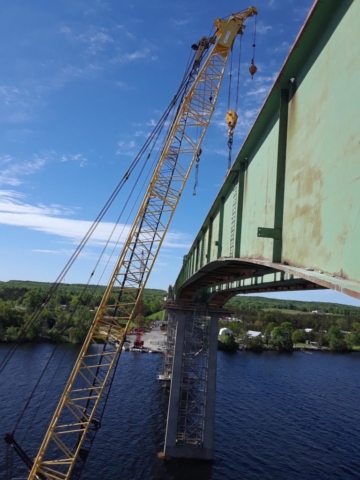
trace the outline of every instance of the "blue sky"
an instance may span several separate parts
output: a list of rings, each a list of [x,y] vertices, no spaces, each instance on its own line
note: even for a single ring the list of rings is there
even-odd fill
[[[170,2],[164,0],[121,2],[98,0],[85,0],[53,2],[46,0],[3,0],[1,5],[0,54],[2,68],[0,75],[0,280],[21,279],[53,282],[178,89],[190,54],[190,45],[209,34],[215,19],[249,6],[232,0],[220,4],[203,0]],[[258,9],[256,64],[260,69],[252,81],[247,71],[252,54],[252,20],[243,38],[239,106],[240,116],[234,143],[234,152],[238,151],[312,5],[312,0],[262,0],[255,5]],[[177,277],[182,261],[219,189],[226,172],[227,158],[227,130],[224,118],[227,104],[228,85],[226,77],[214,117],[203,146],[197,195],[193,197],[194,172],[191,176],[147,287],[166,289]],[[123,196],[98,228],[90,245],[66,277],[66,282],[86,282],[124,201]],[[103,272],[100,283],[106,283],[110,274]],[[333,301],[343,302],[347,297],[334,296]]]

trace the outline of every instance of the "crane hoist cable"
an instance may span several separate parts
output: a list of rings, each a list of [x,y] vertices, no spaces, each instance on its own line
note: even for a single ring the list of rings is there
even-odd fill
[[[229,73],[229,77],[228,96],[228,100],[227,105],[228,111],[230,110],[231,102],[231,95],[232,79],[233,75],[232,71],[233,65],[233,50],[231,50],[230,55],[230,60]]]
[[[137,312],[138,302],[151,271],[193,165],[199,153],[203,139],[214,111],[230,50],[236,36],[242,29],[244,21],[258,12],[253,6],[243,11],[233,14],[226,20],[216,19],[216,37],[208,39],[212,48],[194,80],[180,107],[143,200],[125,243],[87,336],[37,455],[34,460],[28,480],[50,478],[54,480],[77,478],[87,457],[94,437],[101,424],[101,419],[113,379],[115,368],[119,360],[127,328]],[[197,141],[196,127],[201,127],[202,132]],[[107,306],[110,299],[115,302],[114,307]],[[143,261],[140,254],[144,251],[145,257]],[[196,54],[195,63],[200,58]]]
[[[238,113],[238,109],[239,91],[240,78],[241,66],[241,60],[242,44],[242,40],[243,36],[241,35],[239,35],[239,55],[238,59],[237,76],[237,85],[236,96],[235,109],[236,113]]]
[[[193,196],[197,195],[196,194],[196,189],[198,186],[198,178],[200,161],[200,157],[202,153],[201,147],[200,149],[195,160],[195,178],[193,192]]]
[[[241,41],[243,33],[243,29],[239,32],[240,36],[240,48],[239,55],[237,87],[236,99],[235,110],[230,109],[230,93],[231,89],[232,69],[232,63],[230,69],[230,79],[228,101],[228,110],[226,114],[226,121],[229,128],[228,133],[228,159],[227,172],[230,170],[232,161],[233,135],[237,123],[238,117],[238,103],[239,81],[240,72],[241,52]],[[251,62],[249,69],[252,79],[257,70],[255,63],[256,33],[256,23],[257,17],[255,14],[254,18],[253,37],[253,42],[252,46],[253,50],[253,54]]]
[[[251,61],[251,66],[250,64],[249,71],[250,73],[252,78],[252,80],[254,75],[257,71],[257,68],[255,64],[255,59],[256,39],[256,31],[257,23],[257,19],[255,16],[254,20],[253,29],[253,43],[252,45],[253,49],[253,53]]]
[[[233,110],[230,109],[230,88],[229,90],[229,94],[227,118],[227,123],[233,125],[233,129],[228,131],[228,143],[227,141],[228,149],[228,160],[227,171],[229,171],[231,167],[232,159],[233,137],[233,132],[237,122],[238,118],[238,109],[239,89],[240,79],[241,59],[242,39],[242,35],[239,35],[239,54],[237,68],[236,96],[235,101],[235,109]]]

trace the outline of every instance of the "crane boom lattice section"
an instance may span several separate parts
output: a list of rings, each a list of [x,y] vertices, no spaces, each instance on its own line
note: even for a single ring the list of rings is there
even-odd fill
[[[128,326],[135,316],[142,291],[146,283],[193,164],[200,152],[200,147],[213,113],[230,49],[216,44],[208,56],[182,103],[175,119],[145,195],[92,324],[54,415],[28,479],[47,479],[60,480],[78,478],[101,420],[102,414]]]

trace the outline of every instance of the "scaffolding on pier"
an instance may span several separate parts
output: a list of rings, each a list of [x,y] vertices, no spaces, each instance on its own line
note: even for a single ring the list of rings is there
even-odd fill
[[[202,447],[203,441],[206,395],[209,353],[209,317],[195,313],[187,317],[186,320],[181,369],[180,396],[176,437],[176,442],[178,446],[185,445],[197,446]]]

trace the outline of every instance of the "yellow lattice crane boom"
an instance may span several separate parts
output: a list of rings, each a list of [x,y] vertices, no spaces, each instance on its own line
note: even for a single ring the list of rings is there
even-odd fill
[[[28,479],[46,479],[61,480],[79,477],[96,432],[100,426],[101,416],[129,325],[136,315],[139,299],[149,276],[194,162],[200,154],[200,147],[214,111],[227,60],[236,36],[243,33],[244,21],[249,17],[257,14],[256,8],[251,7],[226,19],[215,20],[216,34],[209,38],[204,37],[198,42],[194,65],[196,75],[180,106],[146,192],[91,326],[32,467]],[[210,50],[201,69],[200,60],[204,50]]]

